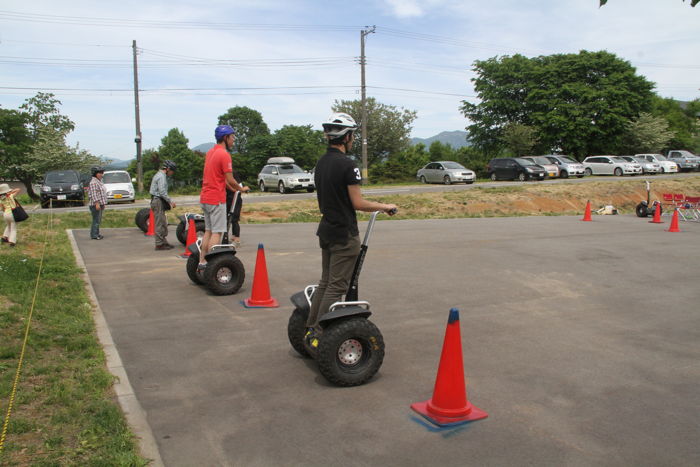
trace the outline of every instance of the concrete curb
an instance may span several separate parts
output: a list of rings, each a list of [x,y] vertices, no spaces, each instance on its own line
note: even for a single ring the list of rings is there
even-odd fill
[[[94,318],[97,335],[105,353],[107,369],[116,377],[114,388],[120,406],[125,415],[127,422],[138,439],[141,455],[150,460],[150,465],[156,467],[164,467],[156,441],[144,411],[136,397],[125,370],[96,296],[81,254],[74,237],[72,229],[66,229],[76,260],[77,266],[83,270],[81,274],[86,289],[94,307]]]

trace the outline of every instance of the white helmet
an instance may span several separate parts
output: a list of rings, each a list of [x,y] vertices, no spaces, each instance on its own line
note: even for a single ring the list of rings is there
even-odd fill
[[[345,135],[347,132],[356,130],[358,127],[354,119],[349,115],[345,113],[334,113],[322,124],[325,134],[332,139],[339,138]]]

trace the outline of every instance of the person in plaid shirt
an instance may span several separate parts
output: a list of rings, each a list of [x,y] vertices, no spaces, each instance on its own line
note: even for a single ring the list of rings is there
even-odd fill
[[[104,237],[100,234],[99,229],[103,212],[107,203],[106,189],[102,181],[104,170],[102,167],[92,167],[92,177],[88,189],[89,208],[92,215],[92,222],[90,234],[92,239],[100,240]]]

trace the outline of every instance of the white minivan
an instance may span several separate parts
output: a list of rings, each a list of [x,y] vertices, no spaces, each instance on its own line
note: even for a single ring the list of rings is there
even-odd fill
[[[105,172],[102,180],[106,189],[108,203],[131,202],[131,203],[135,202],[135,192],[131,177],[127,171],[121,170],[114,170]]]

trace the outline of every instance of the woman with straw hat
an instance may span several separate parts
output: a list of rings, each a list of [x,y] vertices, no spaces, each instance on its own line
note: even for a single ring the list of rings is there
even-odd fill
[[[3,212],[3,216],[6,226],[2,237],[1,238],[1,243],[8,243],[10,247],[14,247],[16,243],[17,231],[17,224],[14,219],[12,211],[17,205],[13,197],[21,190],[17,189],[11,189],[8,184],[0,184],[0,207]]]

